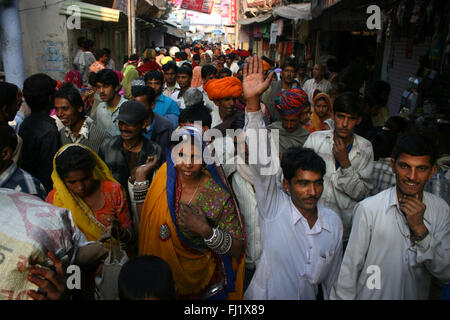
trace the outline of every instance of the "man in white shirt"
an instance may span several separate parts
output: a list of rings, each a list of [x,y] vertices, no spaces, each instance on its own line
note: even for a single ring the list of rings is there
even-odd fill
[[[176,81],[178,67],[174,61],[169,61],[162,66],[164,78],[164,84],[162,90],[163,95],[169,98],[170,98],[173,93],[180,91],[180,87]]]
[[[239,66],[236,61],[236,54],[234,53],[229,53],[226,57],[226,62],[224,66],[224,67],[230,69],[232,72],[233,77],[239,70]]]
[[[305,148],[312,148],[323,158],[327,165],[327,172],[324,178],[324,192],[319,203],[324,206],[337,212],[341,217],[344,227],[344,241],[348,240],[351,227],[354,206],[369,195],[372,185],[372,174],[374,158],[372,144],[367,140],[353,133],[355,126],[360,123],[363,107],[357,95],[353,93],[343,93],[337,97],[334,103],[334,112],[335,130],[317,131],[310,134],[304,145]]]
[[[215,79],[215,78],[217,74],[217,68],[213,65],[203,65],[201,71],[201,76],[203,83],[198,89],[202,92],[203,96],[204,103],[205,105],[211,112],[215,110],[218,111],[218,107],[214,104],[214,102],[209,99],[208,95],[204,89],[204,85],[210,80]]]
[[[436,173],[436,151],[431,140],[416,133],[407,133],[398,140],[391,159],[391,165],[396,177],[396,186],[386,190],[359,203],[355,209],[354,223],[337,282],[330,295],[334,299],[429,299],[432,276],[447,284],[450,282],[450,216],[448,204],[442,199],[430,193],[424,192],[425,183]]]
[[[331,88],[332,87],[330,82],[324,78],[325,67],[321,64],[316,64],[313,69],[313,79],[310,79],[305,82],[303,86],[303,89],[308,95],[311,106],[313,103],[313,99],[314,91],[317,90],[324,93],[328,93]]]
[[[177,77],[176,77],[178,85],[180,86],[180,90],[179,91],[175,91],[170,97],[171,99],[175,100],[180,110],[182,110],[186,108],[183,97],[186,90],[190,88],[190,86],[192,78],[192,69],[191,69],[187,67],[179,67],[177,73]]]
[[[267,165],[252,164],[252,150],[254,146],[249,142],[250,166],[253,176],[260,218],[261,238],[263,242],[261,258],[249,287],[244,295],[244,299],[328,299],[330,290],[336,280],[342,258],[342,223],[336,213],[317,204],[323,190],[323,177],[325,173],[325,163],[314,151],[300,148],[293,148],[283,156],[281,166],[283,170],[284,178],[282,186],[277,183],[276,173],[279,169],[278,154],[272,153]],[[261,128],[266,133],[256,149],[260,158],[267,155],[265,146],[273,150],[273,143],[268,146],[267,137],[259,102],[260,95],[268,88],[273,73],[264,81],[262,58],[249,58],[249,66],[244,69],[244,97],[247,103],[245,133]]]

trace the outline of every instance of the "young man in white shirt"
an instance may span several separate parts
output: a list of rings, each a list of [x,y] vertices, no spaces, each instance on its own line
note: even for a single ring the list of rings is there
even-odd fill
[[[344,241],[348,240],[351,227],[354,206],[370,194],[372,187],[372,174],[374,158],[372,144],[367,140],[355,134],[354,129],[361,121],[363,107],[361,102],[356,94],[348,92],[338,96],[334,103],[334,114],[335,130],[317,131],[310,134],[304,145],[305,148],[312,148],[323,158],[327,165],[327,172],[324,178],[324,192],[321,199],[320,204],[337,212],[341,217],[344,227]]]
[[[396,177],[396,186],[383,191],[359,203],[355,209],[354,221],[348,245],[340,271],[338,280],[330,295],[334,299],[403,299],[408,300],[429,298],[431,278],[433,276],[444,283],[450,283],[450,217],[448,204],[442,199],[430,193],[424,192],[425,183],[437,172],[436,161],[437,153],[431,140],[416,133],[407,133],[398,140],[391,159],[391,165]]]
[[[177,71],[177,77],[176,77],[178,85],[180,86],[180,90],[173,93],[170,97],[171,99],[175,100],[180,110],[182,110],[186,108],[183,97],[186,90],[190,88],[190,86],[192,78],[192,69],[187,67],[180,67]]]
[[[337,214],[331,210],[317,205],[323,190],[323,179],[325,172],[325,163],[314,151],[300,148],[292,148],[283,156],[281,165],[284,175],[283,186],[279,185],[275,173],[280,169],[278,154],[272,153],[268,165],[252,164],[252,146],[250,142],[250,166],[253,176],[260,218],[261,238],[263,242],[261,258],[249,287],[243,297],[247,299],[282,299],[286,300],[301,299],[311,300],[316,299],[328,299],[331,288],[336,280],[342,258],[342,224]],[[255,149],[261,160],[262,155],[267,157],[266,146],[273,150],[273,143],[268,145],[267,135],[259,102],[260,96],[269,86],[273,73],[264,80],[262,58],[249,58],[249,66],[244,68],[244,97],[247,103],[245,132],[261,129],[266,131],[264,137]]]

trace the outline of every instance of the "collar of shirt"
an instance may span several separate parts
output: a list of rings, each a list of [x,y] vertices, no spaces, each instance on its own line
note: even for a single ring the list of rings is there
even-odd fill
[[[360,154],[360,150],[358,142],[359,139],[357,135],[353,134],[354,140],[353,138],[352,146],[350,152],[348,152],[349,160],[352,161],[356,156]],[[334,143],[333,139],[334,137],[334,130],[329,130],[326,134],[326,140],[327,138],[331,146],[331,149]]]
[[[395,207],[397,212],[398,213],[402,215],[405,221],[406,224],[407,222],[406,217],[400,209],[398,199],[396,186],[395,186],[391,188],[390,189],[388,197],[388,204],[386,212],[386,215],[391,207]],[[428,199],[428,198],[424,190],[423,197],[423,203],[429,207],[431,207],[427,205]],[[425,211],[423,220],[429,224],[427,225],[431,225],[431,221],[425,216],[426,211]]]
[[[2,187],[12,176],[16,170],[17,168],[17,166],[15,162],[11,162],[13,163],[1,174],[0,175],[0,187]]]
[[[316,234],[320,233],[323,229],[327,230],[331,232],[332,231],[330,226],[327,220],[323,218],[323,214],[319,206],[317,208],[318,217],[313,227],[311,228],[310,228],[307,220],[301,213],[295,205],[293,203],[291,198],[290,200],[291,211],[292,217],[292,222],[294,226],[300,221],[304,227],[306,231],[306,234]]]
[[[70,126],[65,127],[64,133],[67,137],[71,139],[73,143],[75,143],[83,138],[87,140],[89,137],[89,125],[94,122],[93,121],[90,117],[86,117],[86,118],[81,128],[77,137],[74,136],[71,130]]]

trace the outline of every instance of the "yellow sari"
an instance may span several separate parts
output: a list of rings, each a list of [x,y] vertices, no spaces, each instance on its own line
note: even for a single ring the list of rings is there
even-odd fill
[[[86,237],[88,241],[97,241],[105,229],[105,226],[96,219],[94,214],[87,204],[82,199],[70,192],[56,170],[56,158],[69,147],[76,146],[81,147],[89,151],[97,163],[93,173],[95,180],[108,180],[118,183],[113,177],[109,169],[104,162],[100,159],[96,153],[86,146],[79,144],[69,144],[62,147],[56,154],[53,160],[53,167],[52,178],[55,191],[53,202],[55,206],[66,208],[70,210],[75,224],[83,233]]]
[[[168,204],[167,189],[167,162],[156,172],[144,203],[140,219],[139,255],[155,255],[160,257],[166,261],[170,265],[179,295],[186,296],[197,293],[208,286],[215,272],[217,263],[221,263],[216,254],[209,250],[202,252],[188,248],[177,235],[176,227],[173,221]],[[233,256],[232,261],[232,269],[236,276],[234,284],[234,291],[229,291],[226,296],[226,299],[242,299],[243,293],[244,264],[245,256],[239,259],[239,263]],[[164,241],[160,236],[160,226],[166,225],[170,231],[170,237]]]

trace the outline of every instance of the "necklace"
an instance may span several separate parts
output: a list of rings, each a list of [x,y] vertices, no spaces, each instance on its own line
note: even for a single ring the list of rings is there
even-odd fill
[[[139,140],[133,145],[131,146],[130,147],[124,139],[123,141],[128,150],[130,151],[136,147],[141,141]]]
[[[191,198],[188,203],[188,206],[190,206],[191,202],[193,199],[198,190],[200,183],[202,179],[200,177],[200,179],[194,192],[192,196],[191,197]]]

